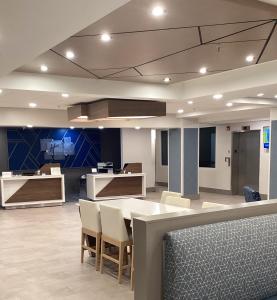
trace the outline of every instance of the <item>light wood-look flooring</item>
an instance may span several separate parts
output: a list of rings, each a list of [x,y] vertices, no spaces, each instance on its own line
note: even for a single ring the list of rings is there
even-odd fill
[[[96,300],[130,300],[134,298],[133,293],[130,289],[129,280],[123,278],[123,285],[118,285],[116,275],[112,276],[108,273],[101,274],[95,270],[94,259],[85,256],[84,264],[80,264],[80,222],[78,209],[73,202],[59,207],[52,207],[10,210],[0,210],[0,300],[54,300],[58,299],[71,300],[91,299]]]
[[[73,300],[91,299],[96,300],[133,300],[134,297],[127,278],[123,278],[123,285],[118,285],[116,278],[116,271],[111,276],[109,267],[103,275],[96,271],[94,265],[94,260],[85,256],[84,264],[80,264],[80,220],[77,206],[73,203],[68,203],[61,207],[55,207],[9,210],[0,210],[0,300],[54,300],[58,299]],[[244,198],[213,194],[201,193],[201,200],[192,201],[193,208],[201,207],[201,201],[209,201],[228,204],[242,202]],[[147,198],[152,201],[159,201],[161,192],[149,193]]]

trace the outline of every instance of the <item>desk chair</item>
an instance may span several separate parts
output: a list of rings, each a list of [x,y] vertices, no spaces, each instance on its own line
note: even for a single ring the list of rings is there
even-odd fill
[[[84,260],[84,251],[86,250],[90,252],[95,254],[96,261],[95,265],[97,270],[99,270],[100,247],[101,235],[101,229],[100,212],[98,204],[91,201],[79,200],[80,208],[80,214],[82,226],[81,235],[81,264]],[[95,240],[95,248],[89,245],[88,241],[88,237],[93,237]]]
[[[260,192],[255,191],[255,190],[248,186],[244,186],[243,189],[243,193],[245,198],[245,202],[250,202],[261,201],[261,197],[259,193]]]
[[[101,253],[100,266],[100,272],[103,273],[103,260],[106,259],[115,263],[118,265],[118,283],[121,283],[122,279],[122,271],[130,267],[127,258],[127,264],[124,265],[124,252],[127,251],[127,246],[132,246],[132,241],[129,237],[121,210],[117,208],[113,208],[105,205],[100,205],[100,211],[102,227]],[[119,254],[117,258],[110,254],[106,253],[106,243],[107,243],[116,247],[119,249]]]

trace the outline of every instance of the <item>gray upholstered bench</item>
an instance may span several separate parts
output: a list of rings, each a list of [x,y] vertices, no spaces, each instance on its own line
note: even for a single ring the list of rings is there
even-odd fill
[[[228,300],[277,299],[273,296],[277,295],[277,214],[206,225],[188,228],[168,233],[165,237],[164,257],[163,292],[163,300],[211,300],[224,299]]]

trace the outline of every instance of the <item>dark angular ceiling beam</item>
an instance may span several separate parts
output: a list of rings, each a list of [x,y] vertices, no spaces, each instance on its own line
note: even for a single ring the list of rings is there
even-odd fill
[[[277,19],[274,23],[274,24],[271,30],[267,39],[266,40],[264,45],[258,58],[256,62],[256,64],[258,64],[263,55],[265,50],[266,50],[268,43],[269,43],[272,36],[276,28],[277,23]]]

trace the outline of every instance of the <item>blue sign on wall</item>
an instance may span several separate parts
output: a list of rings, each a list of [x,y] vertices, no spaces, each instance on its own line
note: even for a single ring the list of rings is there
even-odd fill
[[[46,128],[22,129],[24,128],[8,128],[7,131],[8,144],[9,162],[9,166],[11,170],[31,170],[40,168],[43,164],[51,162],[59,162],[63,168],[92,167],[97,165],[101,158],[101,154],[100,131],[97,129],[82,129]]]

